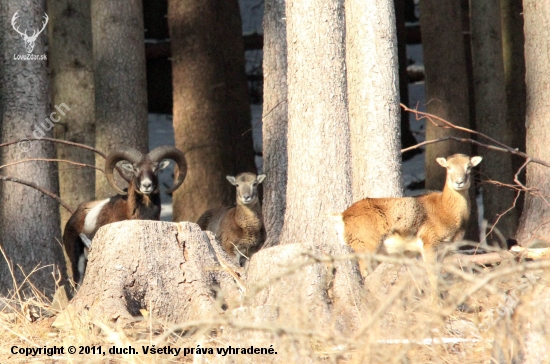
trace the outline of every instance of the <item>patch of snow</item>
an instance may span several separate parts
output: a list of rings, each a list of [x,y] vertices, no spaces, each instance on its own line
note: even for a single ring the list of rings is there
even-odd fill
[[[412,158],[402,163],[402,173],[404,184],[404,186],[408,186],[412,182],[417,182],[421,181],[425,179],[425,169],[424,165],[425,159],[425,153],[415,155],[413,158]],[[427,191],[423,189],[410,190],[412,189],[405,189],[405,196],[414,196],[419,195]]]
[[[264,9],[264,0],[239,0],[239,4],[240,8],[242,23],[243,33],[245,35],[257,33],[259,34],[263,34],[263,27],[262,25]]]
[[[406,46],[407,50],[407,58],[412,60],[416,64],[423,64],[423,54],[422,45],[420,44],[411,44],[413,45],[408,45]]]
[[[175,144],[172,115],[164,114],[149,114],[148,118],[149,132],[149,151],[160,146],[167,145],[174,146]],[[172,221],[172,196],[167,194],[165,191],[173,185],[174,162],[171,162],[169,166],[159,172],[159,182],[161,194],[161,221]]]

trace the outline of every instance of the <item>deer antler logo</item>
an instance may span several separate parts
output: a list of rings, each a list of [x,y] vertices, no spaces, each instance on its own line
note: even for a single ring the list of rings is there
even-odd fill
[[[21,35],[26,44],[26,50],[29,54],[33,51],[36,41],[38,37],[42,32],[45,28],[47,24],[49,19],[47,14],[43,15],[45,20],[43,23],[42,29],[39,31],[33,30],[33,34],[31,36],[27,35],[27,30],[24,32],[19,31],[19,27],[16,27],[16,20],[19,18],[18,11],[13,15],[11,22],[12,26],[17,33]]]

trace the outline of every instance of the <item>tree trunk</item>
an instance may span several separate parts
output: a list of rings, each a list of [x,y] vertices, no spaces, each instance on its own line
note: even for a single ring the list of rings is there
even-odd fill
[[[406,0],[394,0],[396,24],[397,47],[399,70],[399,95],[400,102],[408,106],[409,106],[409,95],[408,91],[409,79],[407,70],[408,62],[406,47],[407,43],[406,38],[405,18],[406,8],[409,5]],[[406,148],[417,144],[417,141],[410,128],[409,118],[410,114],[404,110],[400,108],[401,120],[401,147]],[[402,156],[403,160],[407,160],[413,157],[415,155],[423,152],[418,148],[410,151]]]
[[[36,0],[30,1],[0,0],[0,19],[5,28],[0,34],[0,133],[2,142],[21,140],[20,144],[0,149],[0,165],[29,158],[55,158],[55,150],[51,144],[38,141],[30,142],[23,139],[33,138],[33,132],[38,129],[42,131],[35,134],[42,136],[53,137],[53,123],[47,119],[49,115],[49,89],[46,60],[15,60],[13,55],[26,55],[25,42],[9,25],[14,14],[18,11],[19,17],[16,22],[22,32],[28,28],[29,34],[40,29],[44,20],[45,10],[45,1]],[[4,258],[0,258],[0,294],[15,290],[14,281],[22,285],[24,278],[23,274],[29,274],[37,267],[41,268],[33,273],[28,280],[40,290],[51,295],[56,285],[51,273],[59,273],[59,267],[63,261],[63,255],[60,243],[60,233],[59,208],[56,201],[35,190],[19,184],[10,183],[1,185],[0,194],[0,246],[9,261],[9,267]],[[57,169],[54,163],[30,162],[2,169],[2,174],[33,182],[41,187],[54,193],[58,193]],[[45,34],[41,34],[37,39],[32,54],[36,56],[45,54]],[[10,274],[10,265],[13,270],[15,277]],[[22,288],[26,290],[30,288],[26,283]]]
[[[507,122],[505,77],[504,70],[501,38],[500,5],[498,0],[477,1],[470,0],[470,19],[472,34],[471,44],[472,48],[473,70],[475,93],[476,125],[478,131],[498,140],[507,145],[512,145],[514,130]],[[490,181],[495,181],[508,184],[513,184],[513,177],[512,160],[509,154],[493,151],[483,148],[479,148],[479,154],[484,157],[485,162],[480,166],[483,183],[483,193],[484,215],[490,226],[495,226],[507,238],[513,238],[517,227],[517,215],[514,206],[515,192],[509,188],[495,185]],[[492,234],[487,240],[499,239],[496,234]]]
[[[459,126],[470,127],[469,114],[468,77],[462,28],[462,18],[460,1],[421,0],[421,25],[426,81],[426,99],[428,112],[451,122]],[[445,182],[446,171],[434,161],[439,157],[446,157],[455,153],[470,154],[470,145],[451,141],[426,145],[426,189],[433,190],[440,190]],[[468,136],[453,129],[445,129],[437,127],[426,121],[426,141],[445,137],[451,135],[459,137]]]
[[[470,112],[472,107],[469,91],[469,78],[468,63],[469,55],[463,30],[463,18],[469,18],[466,12],[464,16],[460,0],[445,1],[431,0],[422,0],[420,17],[426,80],[425,79],[427,111],[456,125],[469,128],[474,114]],[[436,158],[449,156],[456,153],[471,155],[471,148],[469,144],[452,141],[431,144],[426,146],[425,171],[425,189],[430,190],[441,190],[445,183],[446,170],[435,163]],[[469,134],[452,129],[447,129],[436,126],[426,119],[426,140],[434,140],[448,136],[463,137],[469,137]],[[465,238],[478,241],[479,233],[477,218],[477,204],[475,204],[475,189],[471,188],[470,197],[473,203]]]
[[[550,40],[547,36],[547,30],[550,26],[550,0],[524,0],[525,39],[526,89],[527,98],[526,113],[527,143],[527,154],[532,157],[543,159],[547,159],[550,152],[550,147],[548,143],[550,139],[550,90],[547,85],[550,74],[548,66],[548,49],[550,49]],[[523,213],[520,220],[517,236],[518,242],[522,245],[529,245],[535,238],[550,241],[550,226],[548,218],[550,209],[544,196],[550,195],[550,168],[531,163],[527,167],[527,186],[531,188],[537,188],[539,192],[527,194]]]
[[[265,4],[263,24],[264,34],[263,63],[264,87],[263,116],[263,172],[268,175],[264,183],[263,211],[264,223],[267,233],[265,247],[277,244],[283,227],[284,217],[286,206],[286,194],[288,159],[287,150],[287,135],[288,119],[287,96],[287,55],[285,9],[285,0],[266,0]]]
[[[226,122],[228,116],[224,105],[226,93],[221,51],[215,25],[217,18],[217,1],[211,0],[206,2],[198,0],[185,1],[169,0],[168,17],[172,51],[173,95],[174,101],[173,118],[176,146],[185,153],[189,168],[185,183],[174,194],[173,206],[174,210],[173,221],[196,221],[203,212],[212,207],[230,204],[230,185],[224,177],[230,173],[229,161],[231,156],[229,133]]]
[[[549,279],[548,272],[539,270],[536,274],[543,273],[542,282],[537,283],[532,275],[530,280],[523,278],[523,283],[507,295],[505,306],[498,308],[505,312],[513,312],[513,315],[508,314],[501,316],[499,321],[495,328],[495,337],[492,354],[493,362],[501,364],[530,363],[538,363],[545,362],[548,356],[547,351],[550,344],[550,337],[548,327],[548,318],[550,314],[550,307],[548,299],[550,295],[550,288],[543,283]],[[511,302],[518,299],[522,300],[517,307],[509,307]],[[522,295],[515,291],[528,289],[527,295]]]
[[[526,144],[526,129],[525,125],[526,103],[525,68],[524,50],[523,13],[522,0],[501,0],[502,35],[504,67],[506,87],[507,109],[507,124],[512,130],[513,137],[511,146],[525,152]],[[514,174],[519,169],[524,162],[523,158],[513,156],[512,159]],[[521,194],[516,204],[517,215],[521,217],[524,201],[524,194]],[[525,169],[520,175],[520,180],[525,182]]]
[[[93,146],[95,142],[94,87],[92,40],[91,25],[91,4],[89,0],[75,2],[67,0],[48,0],[48,13],[50,17],[49,35],[49,62],[51,71],[52,89],[52,105],[67,104],[71,109],[56,126],[55,131],[56,138]],[[73,208],[77,207],[80,203],[93,200],[95,196],[95,169],[79,167],[60,163],[59,172],[60,197]],[[85,150],[58,144],[57,148],[57,158],[95,165],[94,153]],[[71,214],[67,210],[61,208],[61,223],[62,231]]]
[[[297,243],[263,249],[251,258],[246,277],[248,297],[252,297],[251,306],[273,305],[277,307],[277,316],[279,323],[299,329],[304,327],[322,332],[332,328],[340,333],[349,334],[358,328],[362,320],[365,320],[367,297],[357,263],[348,261],[336,261],[328,262],[316,261],[316,258],[326,258],[353,253],[351,248],[330,243],[330,245]],[[266,267],[271,267],[267,272]]]
[[[392,0],[380,0],[366,2],[355,0],[347,0],[345,5],[346,15],[346,56],[349,114],[351,134],[351,144],[353,179],[353,200],[357,200],[369,197],[401,197],[403,193],[403,182],[401,174],[401,145],[400,132],[401,116],[399,102],[399,74],[394,6]]]
[[[197,0],[179,1],[173,0],[169,2],[168,17],[171,38],[174,99],[174,126],[176,146],[186,154],[189,170],[185,184],[174,193],[174,221],[196,221],[205,210],[225,205],[231,205],[233,189],[226,179],[226,175],[239,173],[249,169],[253,162],[253,151],[251,141],[250,123],[245,127],[245,119],[249,120],[250,112],[248,108],[246,90],[243,86],[244,78],[243,66],[244,58],[240,21],[237,13],[238,7],[232,4],[221,6],[221,2],[214,0],[203,1]],[[243,149],[237,144],[241,141]]]
[[[145,60],[144,32],[143,21],[142,2],[137,0],[116,0],[107,2],[98,0],[91,0],[94,65],[96,134],[96,148],[108,154],[115,148],[125,146],[134,148],[143,153],[148,153],[148,129]],[[113,191],[102,172],[96,172],[96,198],[100,199],[113,195]],[[96,155],[96,166],[104,167],[104,159]]]
[[[229,126],[232,162],[230,174],[234,176],[244,172],[257,173],[254,158],[254,151],[251,127],[251,121],[250,98],[248,88],[248,83],[245,70],[245,56],[242,25],[239,3],[237,0],[218,0],[218,8],[216,26],[221,47],[223,69],[225,78],[226,98],[225,102],[228,117],[226,121]]]
[[[288,177],[285,219],[281,240],[281,244],[313,242],[329,244],[336,242],[336,231],[328,214],[341,212],[352,203],[350,131],[346,105],[345,30],[343,1],[335,0],[328,2],[317,0],[307,2],[288,0],[286,6],[288,61]]]

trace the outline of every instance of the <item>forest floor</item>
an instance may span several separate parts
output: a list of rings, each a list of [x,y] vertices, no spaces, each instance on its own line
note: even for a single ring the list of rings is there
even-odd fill
[[[0,322],[0,363],[201,363],[304,363],[489,363],[495,334],[523,297],[528,296],[536,285],[549,285],[541,271],[516,269],[518,263],[508,261],[496,267],[474,267],[457,272],[456,267],[445,266],[439,284],[445,298],[433,304],[423,288],[426,281],[423,268],[417,260],[395,264],[383,263],[373,272],[374,280],[366,279],[366,287],[373,298],[358,335],[345,337],[332,331],[315,331],[315,323],[303,322],[302,307],[296,307],[296,317],[280,326],[268,328],[259,326],[251,331],[238,329],[244,324],[253,327],[254,323],[229,320],[223,325],[198,322],[195,330],[181,331],[173,330],[173,325],[160,322],[143,311],[142,317],[124,327],[71,327],[70,323],[58,328],[51,327],[57,311],[50,302],[37,292],[27,297],[0,301]],[[269,355],[240,354],[224,355],[222,351],[231,346],[235,348],[272,347],[276,353]],[[25,355],[25,350],[64,347],[64,353]],[[145,348],[159,348],[169,347],[174,351],[170,354],[144,354]],[[121,354],[122,349],[135,348],[136,354]],[[207,354],[195,354],[197,346],[206,350]],[[257,346],[260,335],[267,344]],[[75,347],[76,353],[68,354],[69,346]],[[233,330],[229,340],[227,333]],[[108,352],[117,349],[118,354]]]

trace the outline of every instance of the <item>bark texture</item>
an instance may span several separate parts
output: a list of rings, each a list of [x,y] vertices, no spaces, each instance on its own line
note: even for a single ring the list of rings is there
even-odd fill
[[[141,315],[139,309],[146,309],[155,318],[173,323],[197,319],[205,319],[223,312],[222,306],[228,303],[220,292],[237,293],[237,289],[232,278],[224,271],[219,269],[218,255],[221,249],[216,252],[214,245],[219,246],[212,234],[202,232],[197,225],[190,223],[172,223],[135,220],[109,224],[99,230],[94,239],[83,284],[66,312],[83,323],[99,321],[111,323],[117,322],[126,323]]]
[[[507,145],[512,145],[514,130],[513,125],[508,125],[507,112],[506,88],[501,37],[500,0],[493,0],[479,1],[471,0],[470,5],[470,20],[472,35],[471,39],[475,96],[475,110],[477,130]],[[490,226],[494,226],[507,238],[513,237],[517,227],[517,215],[514,207],[515,192],[508,188],[495,185],[490,181],[496,181],[507,184],[513,184],[512,157],[508,154],[489,150],[484,148],[479,148],[479,154],[484,157],[485,162],[480,165],[483,183],[483,194],[484,216]],[[499,238],[493,234],[487,237],[489,242]]]
[[[350,248],[342,245],[302,244],[291,244],[262,250],[252,257],[247,274],[247,293],[252,307],[259,307],[270,305],[277,308],[277,322],[285,326],[295,326],[303,329],[324,331],[334,329],[340,333],[348,334],[359,328],[361,320],[365,321],[366,295],[357,263],[348,261],[316,261],[316,257],[323,258],[353,253]],[[268,272],[264,267],[270,267]]]
[[[55,288],[52,275],[63,262],[63,254],[59,242],[61,237],[58,205],[56,201],[35,190],[19,184],[5,183],[0,186],[0,245],[15,273],[13,279],[8,265],[4,257],[0,258],[0,293],[5,294],[14,288],[14,278],[21,285],[24,278],[20,270],[29,275],[35,267],[46,267],[35,272],[30,277],[30,281],[40,290],[52,295]],[[49,115],[49,87],[46,61],[33,61],[15,60],[13,55],[26,55],[25,42],[9,25],[14,14],[19,11],[17,23],[22,31],[29,29],[28,35],[41,28],[45,11],[45,1],[38,0],[28,1],[2,0],[0,4],[0,19],[4,28],[0,35],[0,133],[2,142],[32,138],[35,127],[42,129],[45,136],[53,137],[53,124],[44,121]],[[15,177],[35,183],[41,187],[54,193],[58,194],[57,169],[54,163],[30,162],[2,169],[2,174]],[[29,158],[55,158],[55,150],[51,144],[37,141],[31,143],[23,141],[15,146],[0,149],[0,165]],[[45,54],[46,33],[42,33],[37,39],[32,54],[37,55]]]
[[[347,112],[345,53],[345,30],[343,1],[332,1],[328,3],[318,0],[307,2],[289,0],[286,4],[288,63],[287,77],[288,85],[288,169],[287,200],[283,231],[281,238],[281,244],[304,242],[330,243],[336,241],[336,232],[328,215],[343,211],[352,202],[350,129]]]
[[[95,142],[94,85],[91,19],[91,1],[48,0],[48,13],[50,17],[49,34],[49,56],[50,74],[52,86],[52,105],[66,104],[71,110],[64,116],[56,115],[62,119],[56,124],[55,137],[61,139],[93,146]],[[90,168],[78,167],[71,165],[59,164],[59,179],[60,197],[74,209],[82,202],[94,200],[95,194],[95,170]],[[57,158],[85,163],[91,165],[95,164],[94,154],[87,150],[57,144]],[[69,212],[61,207],[61,226],[62,230],[70,216]]]
[[[264,87],[263,118],[263,172],[268,176],[264,183],[264,190],[263,209],[264,223],[267,233],[265,247],[277,244],[283,227],[286,204],[286,191],[288,167],[287,140],[288,115],[287,98],[287,56],[285,6],[285,0],[266,0],[265,4],[263,24],[264,34],[263,63]]]
[[[431,113],[451,122],[457,126],[470,127],[469,110],[468,77],[462,26],[461,6],[459,1],[421,0],[421,26],[426,79],[425,83],[426,87],[427,112]],[[468,144],[451,141],[426,145],[426,189],[440,189],[445,183],[445,171],[434,160],[439,157],[446,157],[456,153],[470,154],[470,148]],[[460,133],[453,129],[445,129],[437,127],[426,121],[426,140],[433,140],[451,135],[459,137],[466,137],[466,133]]]
[[[547,31],[550,27],[550,0],[524,0],[525,38],[526,88],[527,99],[526,112],[527,144],[527,154],[536,158],[547,159],[550,152],[549,148],[550,132],[550,89],[548,85],[550,74],[548,63],[550,44],[550,40],[547,35]],[[535,239],[550,241],[550,224],[548,218],[550,214],[550,209],[545,198],[541,197],[550,195],[550,169],[532,163],[527,166],[527,186],[539,189],[540,194],[528,194],[525,199],[524,211],[521,217],[516,238],[521,245],[527,245]]]
[[[399,84],[397,42],[394,6],[392,0],[374,0],[366,2],[355,0],[347,0],[345,4],[346,26],[346,58],[349,114],[351,138],[353,199],[357,200],[369,197],[399,197],[403,195],[403,183],[401,173],[401,145],[400,132],[401,116],[399,102]]]
[[[92,18],[93,49],[95,92],[96,148],[107,154],[117,147],[125,146],[134,148],[143,153],[148,153],[148,135],[145,54],[142,2],[137,0],[115,0],[107,2],[99,0],[91,0]],[[102,172],[96,172],[96,198],[101,199],[114,194]],[[100,167],[104,167],[104,159],[96,155],[96,164]]]
[[[185,153],[190,168],[185,183],[174,195],[174,221],[195,221],[208,209],[231,204],[232,187],[225,179],[225,175],[235,175],[242,172],[254,172],[252,139],[250,130],[250,113],[245,81],[241,23],[236,0],[226,2],[215,0],[197,0],[179,1],[173,0],[169,2],[168,19],[171,37],[174,109],[174,126],[176,146]]]
[[[526,145],[526,128],[525,124],[526,106],[525,63],[524,53],[523,8],[521,0],[501,0],[502,42],[506,88],[507,110],[507,124],[512,130],[513,137],[511,146],[520,150],[525,151]],[[512,159],[514,173],[519,169],[524,162],[523,158],[513,156]],[[522,193],[516,204],[516,210],[519,217],[522,213],[524,201],[524,196]],[[520,174],[520,178],[524,183],[525,179],[525,170]]]

